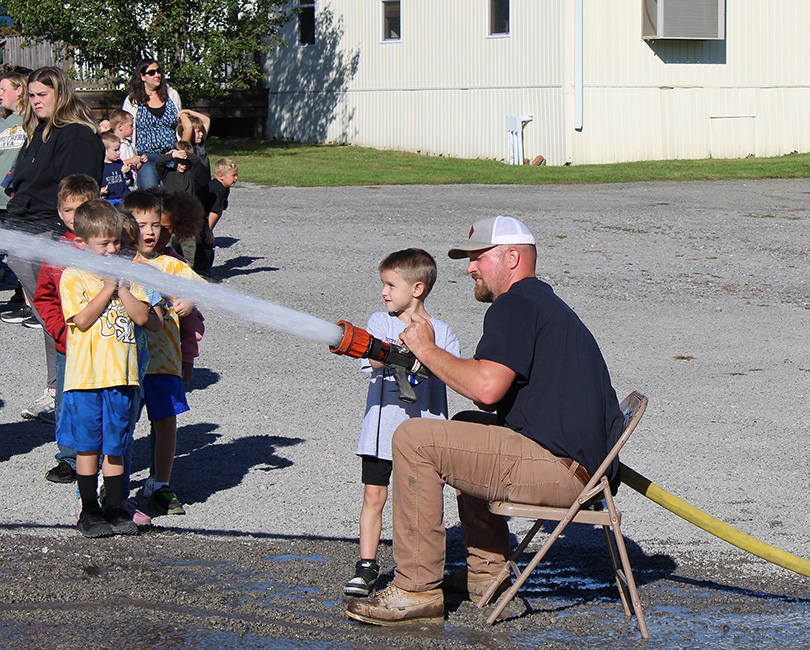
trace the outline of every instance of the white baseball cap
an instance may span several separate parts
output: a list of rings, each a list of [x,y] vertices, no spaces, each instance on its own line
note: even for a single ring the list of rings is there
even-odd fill
[[[471,227],[467,243],[451,248],[448,252],[449,258],[458,259],[466,257],[469,252],[482,250],[499,245],[515,245],[519,244],[536,245],[536,240],[525,224],[515,218],[500,215],[493,217],[488,217],[477,220]]]

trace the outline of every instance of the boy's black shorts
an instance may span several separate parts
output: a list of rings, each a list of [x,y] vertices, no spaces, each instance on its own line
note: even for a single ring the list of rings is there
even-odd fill
[[[362,462],[362,482],[364,485],[389,486],[392,469],[392,461],[365,455],[361,456]]]

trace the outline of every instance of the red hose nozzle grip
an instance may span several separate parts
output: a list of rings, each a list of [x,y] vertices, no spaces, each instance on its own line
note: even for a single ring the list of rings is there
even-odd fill
[[[344,335],[338,345],[329,347],[330,351],[339,355],[347,355],[354,358],[366,358],[371,344],[372,338],[370,334],[364,329],[354,326],[347,321],[342,320],[336,323],[344,328]]]

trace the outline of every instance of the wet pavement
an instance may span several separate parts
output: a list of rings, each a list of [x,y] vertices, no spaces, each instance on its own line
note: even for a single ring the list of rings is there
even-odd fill
[[[562,538],[506,611],[511,617],[488,627],[484,612],[468,601],[448,596],[445,624],[378,628],[351,621],[343,613],[346,600],[340,591],[357,548],[351,539],[216,535],[209,532],[152,527],[139,538],[116,538],[92,541],[77,537],[4,536],[0,567],[0,627],[3,637],[0,646],[9,650],[77,648],[181,649],[310,649],[381,650],[385,648],[491,648],[508,650],[522,648],[638,648],[651,649],[716,648],[801,649],[810,644],[804,623],[810,615],[808,580],[732,554],[720,561],[679,552],[680,568],[669,554],[647,554],[631,544],[630,553],[651,637],[643,641],[634,618],[625,618],[612,578],[601,532],[588,528],[574,537]],[[460,536],[454,528],[448,538],[448,570],[460,565]],[[390,579],[391,555],[388,545],[382,550],[383,584]]]

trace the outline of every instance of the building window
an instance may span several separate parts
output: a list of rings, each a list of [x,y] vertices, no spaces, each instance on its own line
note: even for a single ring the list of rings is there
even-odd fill
[[[510,32],[510,0],[488,0],[489,4],[489,35],[508,35]]]
[[[400,0],[382,0],[382,7],[383,22],[382,27],[382,37],[384,41],[401,40],[400,13]]]
[[[311,45],[315,44],[315,5],[314,1],[301,0],[298,4],[297,8],[298,18],[298,45]]]

